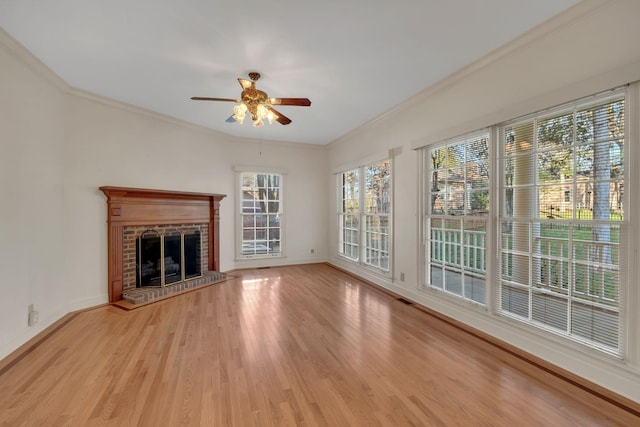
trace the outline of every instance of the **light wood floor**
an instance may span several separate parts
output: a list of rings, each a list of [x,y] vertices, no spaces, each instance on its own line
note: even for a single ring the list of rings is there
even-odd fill
[[[231,280],[128,312],[113,306],[81,312],[19,361],[0,372],[0,424],[11,426],[80,426],[101,425],[124,426],[283,426],[287,425],[370,426],[434,425],[439,426],[565,426],[640,425],[640,418],[563,381],[491,345],[328,266],[312,265],[235,272]]]

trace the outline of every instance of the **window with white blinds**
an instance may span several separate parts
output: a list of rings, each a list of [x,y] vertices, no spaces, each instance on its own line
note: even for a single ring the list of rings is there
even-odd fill
[[[425,182],[427,208],[425,218],[425,258],[427,286],[444,291],[462,298],[484,304],[486,296],[487,234],[487,225],[489,209],[489,132],[483,132],[450,140],[431,148],[424,150],[424,164],[429,166],[426,170]]]
[[[617,352],[621,349],[620,304],[621,273],[627,225],[624,202],[625,103],[624,94],[619,92],[584,104],[578,103],[499,126],[499,169],[501,173],[501,196],[498,283],[496,290],[498,311],[503,314],[588,344]]]
[[[625,305],[629,241],[628,207],[625,203],[628,140],[626,122],[627,91],[620,89],[500,124],[488,129],[423,148],[423,171],[424,289],[440,291],[485,305],[496,315],[513,322],[527,325],[610,354],[624,355],[624,326],[622,311]],[[489,199],[497,210],[489,212]],[[493,170],[496,182],[488,180]]]

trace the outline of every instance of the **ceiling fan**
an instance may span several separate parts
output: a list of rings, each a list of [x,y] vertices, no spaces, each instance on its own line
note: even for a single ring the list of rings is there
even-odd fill
[[[307,98],[269,98],[265,92],[257,89],[254,84],[262,76],[257,72],[251,72],[247,74],[251,80],[240,78],[238,80],[242,88],[241,98],[239,99],[204,97],[192,97],[191,100],[206,101],[215,101],[234,102],[239,104],[233,107],[234,114],[226,121],[243,123],[246,113],[250,113],[254,126],[261,126],[264,124],[263,119],[267,119],[271,123],[276,120],[283,125],[287,125],[292,122],[290,119],[272,107],[273,105],[296,106],[311,106],[311,101]]]

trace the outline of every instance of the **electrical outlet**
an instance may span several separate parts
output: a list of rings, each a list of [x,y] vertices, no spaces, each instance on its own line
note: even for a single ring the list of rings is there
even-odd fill
[[[310,249],[310,253],[313,254],[315,253],[315,249],[311,248],[313,249]]]
[[[406,273],[402,272],[400,274],[400,281],[404,282],[405,280],[405,274]]]
[[[34,310],[34,306],[31,303],[28,307],[28,326],[32,326],[38,322],[39,318],[39,316],[38,311]]]

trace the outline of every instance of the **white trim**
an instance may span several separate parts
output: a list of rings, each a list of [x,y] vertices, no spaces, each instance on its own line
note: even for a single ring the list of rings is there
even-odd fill
[[[28,69],[46,80],[62,92],[69,92],[72,88],[43,62],[34,55],[19,42],[13,38],[10,34],[0,27],[0,44],[7,48],[7,51],[11,54],[27,67]]]
[[[247,172],[260,173],[273,174],[288,175],[288,169],[284,167],[269,167],[261,166],[239,165],[234,165],[232,169],[236,172]]]
[[[639,250],[640,246],[640,228],[638,224],[640,217],[640,198],[637,193],[640,189],[640,169],[630,166],[640,164],[640,108],[640,82],[628,86],[626,93],[625,142],[625,155],[629,160],[625,165],[625,192],[623,202],[627,208],[625,213],[628,223],[628,249],[627,254],[624,287],[621,291],[621,295],[626,295],[627,299],[626,304],[620,307],[622,319],[625,323],[626,328],[624,340],[626,347],[626,356],[628,361],[636,370],[640,370],[640,314],[637,308],[640,307],[640,286],[637,279],[640,262]]]
[[[326,145],[330,146],[348,140],[396,116],[401,116],[404,111],[412,109],[423,103],[435,94],[445,91],[461,81],[515,51],[521,50],[541,39],[547,37],[553,37],[552,33],[563,30],[581,17],[595,12],[609,1],[607,0],[583,0],[552,18],[533,28],[461,69],[451,74],[403,102],[393,107],[382,114],[359,127],[352,130]],[[489,120],[482,119],[460,126],[450,132],[442,132],[434,136],[428,136],[425,140],[421,139],[410,145],[413,150],[457,135],[504,121],[509,117],[513,117],[508,108],[504,112],[507,116]],[[630,80],[626,80],[611,84],[606,84],[601,88],[614,87],[638,79],[636,77]],[[562,101],[551,103],[554,105],[580,97],[577,95]],[[535,111],[541,108],[535,108],[527,111]]]
[[[429,200],[427,184],[430,177],[430,165],[426,157],[429,149],[478,135],[489,134],[490,168],[490,207],[487,222],[487,259],[485,299],[488,314],[502,322],[514,324],[518,328],[531,329],[534,334],[550,339],[573,348],[584,347],[586,352],[606,355],[631,361],[632,366],[639,367],[640,341],[637,337],[638,331],[638,314],[630,309],[638,305],[640,297],[638,287],[632,285],[630,278],[633,277],[635,265],[640,265],[638,261],[638,243],[640,230],[633,228],[633,219],[637,218],[638,201],[635,197],[636,185],[640,180],[640,173],[630,166],[638,156],[637,145],[640,141],[638,130],[640,119],[637,112],[640,105],[640,82],[625,87],[620,87],[608,90],[500,123],[485,129],[481,129],[437,142],[431,146],[420,147],[422,152],[419,161],[420,199],[418,227],[421,238],[418,250],[419,258],[418,293],[427,293],[437,299],[447,300],[455,304],[452,298],[444,292],[432,289],[427,285],[428,265],[428,244],[427,227],[425,221],[429,211]],[[619,291],[620,295],[619,320],[620,347],[616,350],[596,342],[584,341],[570,335],[550,333],[530,320],[513,321],[511,317],[499,310],[500,287],[498,275],[500,251],[500,214],[499,208],[503,196],[500,191],[503,174],[499,150],[500,145],[499,136],[500,130],[515,124],[551,116],[572,110],[586,108],[620,98],[625,97],[625,201],[625,222],[619,225],[630,227],[627,243],[626,260],[621,256]],[[464,301],[459,301],[459,306],[465,307]]]
[[[353,169],[373,163],[386,160],[393,160],[395,150],[391,149],[369,155],[356,161],[355,161],[340,165],[332,169],[332,174],[336,175]]]
[[[393,269],[394,263],[393,259],[395,246],[394,239],[394,209],[395,187],[394,172],[395,164],[394,160],[391,156],[393,149],[386,152],[389,156],[381,159],[377,157],[378,155],[369,156],[368,161],[341,171],[334,174],[336,186],[336,211],[338,238],[338,246],[335,250],[337,258],[358,266],[363,269],[368,270],[377,275],[390,279],[393,277]],[[366,194],[366,176],[364,172],[365,168],[380,162],[389,162],[390,169],[390,184],[389,189],[390,193],[389,197],[390,209],[390,213],[381,215],[389,219],[388,230],[388,245],[386,251],[388,253],[387,270],[367,263],[363,260],[367,249],[366,242],[366,219],[367,215],[364,210]],[[357,213],[358,221],[358,259],[351,258],[341,252],[344,247],[342,241],[340,230],[342,226],[341,217],[345,214],[342,210],[342,196],[343,184],[341,179],[341,175],[351,170],[358,170],[358,184],[359,188],[358,203],[359,208]],[[370,158],[375,158],[378,160],[370,160]],[[377,249],[380,252],[385,250]]]
[[[524,117],[534,111],[540,112],[554,106],[565,104],[585,97],[589,95],[594,95],[615,88],[630,84],[640,80],[640,60],[573,84],[562,87],[509,106],[475,119],[432,134],[428,134],[410,143],[410,148],[416,150],[476,129],[488,127],[512,120],[516,117]]]
[[[241,262],[251,260],[279,259],[286,258],[286,217],[284,209],[285,207],[285,189],[284,178],[285,174],[280,172],[271,172],[267,170],[275,168],[262,167],[248,168],[240,166],[235,172],[235,193],[237,197],[234,210],[234,229],[235,239],[234,262]],[[258,254],[252,254],[248,255],[242,254],[243,236],[243,215],[242,176],[243,172],[244,173],[280,175],[281,177],[279,188],[279,204],[278,215],[281,220],[279,230],[280,252],[276,253]]]

